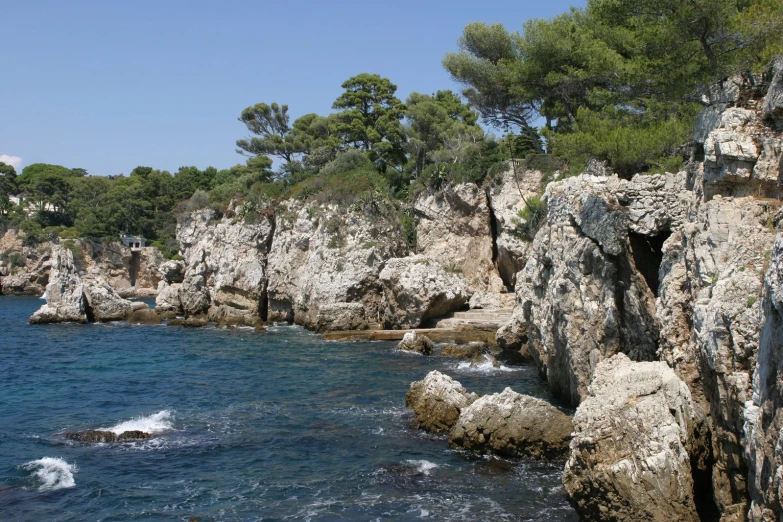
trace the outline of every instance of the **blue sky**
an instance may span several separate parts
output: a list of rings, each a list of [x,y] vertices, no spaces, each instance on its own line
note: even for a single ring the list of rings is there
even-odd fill
[[[248,133],[236,118],[244,107],[260,102],[288,103],[292,119],[309,112],[328,114],[344,80],[361,72],[382,74],[398,85],[398,95],[403,101],[411,91],[429,93],[448,88],[459,90],[441,65],[444,53],[457,50],[457,40],[464,26],[473,21],[499,22],[516,31],[527,18],[549,18],[567,10],[570,5],[584,5],[584,0],[539,2],[432,0],[382,2],[372,1],[212,1],[1,0],[2,42],[0,49],[0,158],[22,165],[43,162],[83,168],[96,175],[128,173],[138,164],[173,171],[184,165],[225,168],[244,160],[235,151],[234,142]]]

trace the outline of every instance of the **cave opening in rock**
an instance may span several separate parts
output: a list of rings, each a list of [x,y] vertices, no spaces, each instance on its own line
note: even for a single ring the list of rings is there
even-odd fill
[[[140,268],[140,253],[137,251],[131,251],[131,258],[129,262],[129,273],[130,285],[135,288]]]
[[[720,511],[717,506],[714,499],[714,489],[712,480],[712,476],[714,461],[711,455],[706,462],[700,462],[699,457],[704,455],[691,455],[691,474],[693,482],[693,496],[697,514],[701,522],[718,522],[721,518]]]
[[[634,264],[655,296],[658,297],[659,283],[659,271],[663,258],[662,246],[671,233],[668,230],[657,235],[651,236],[639,234],[633,232],[629,233],[629,237]]]

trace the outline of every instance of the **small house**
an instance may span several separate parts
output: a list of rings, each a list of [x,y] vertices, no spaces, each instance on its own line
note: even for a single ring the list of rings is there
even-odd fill
[[[145,238],[138,236],[134,236],[127,234],[121,235],[121,240],[124,246],[132,249],[136,249],[145,247]]]

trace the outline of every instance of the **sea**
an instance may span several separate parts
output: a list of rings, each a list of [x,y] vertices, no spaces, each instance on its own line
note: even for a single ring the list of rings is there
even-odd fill
[[[0,297],[0,521],[337,521],[414,520],[575,522],[579,519],[567,502],[560,480],[563,464],[485,456],[448,448],[447,438],[416,430],[403,400],[411,382],[436,369],[460,381],[467,389],[483,394],[499,392],[505,388],[552,400],[534,367],[475,365],[435,355],[427,357],[396,350],[393,342],[331,342],[298,326],[272,326],[265,334],[251,329],[186,329],[155,325],[103,324],[28,325],[27,319],[44,301],[33,297]],[[136,429],[154,433],[156,438],[125,443],[87,444],[65,439],[64,432],[104,428],[118,433]]]

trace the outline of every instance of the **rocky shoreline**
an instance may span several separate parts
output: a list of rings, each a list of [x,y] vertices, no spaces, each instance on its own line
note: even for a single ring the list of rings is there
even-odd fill
[[[704,111],[695,132],[692,160],[684,172],[621,178],[598,169],[548,184],[545,191],[546,220],[530,243],[514,236],[512,217],[523,207],[522,195],[537,193],[542,173],[509,171],[489,189],[466,183],[419,195],[414,206],[418,243],[414,250],[404,242],[397,224],[383,212],[298,201],[284,201],[275,213],[260,214],[251,220],[203,209],[181,217],[176,231],[183,261],[157,264],[157,317],[180,317],[183,327],[216,324],[260,327],[271,320],[297,323],[335,338],[371,339],[384,329],[437,336],[436,320],[464,309],[502,310],[513,305],[513,313],[501,328],[472,325],[442,329],[461,343],[493,336],[497,347],[531,360],[556,397],[576,411],[572,418],[549,404],[508,390],[481,398],[436,371],[412,384],[406,400],[422,429],[448,434],[451,446],[515,457],[564,459],[563,483],[571,503],[585,521],[657,520],[742,522],[769,522],[783,518],[783,445],[779,439],[783,416],[783,289],[783,188],[783,61],[779,61],[765,97],[745,99],[729,87]],[[50,269],[46,286],[47,304],[30,318],[32,323],[152,318],[149,310],[124,299],[106,279],[78,267],[71,249],[54,244],[48,258]],[[14,284],[6,274],[2,288],[26,288],[43,283],[41,277]],[[428,344],[410,333],[402,342],[425,354]]]

